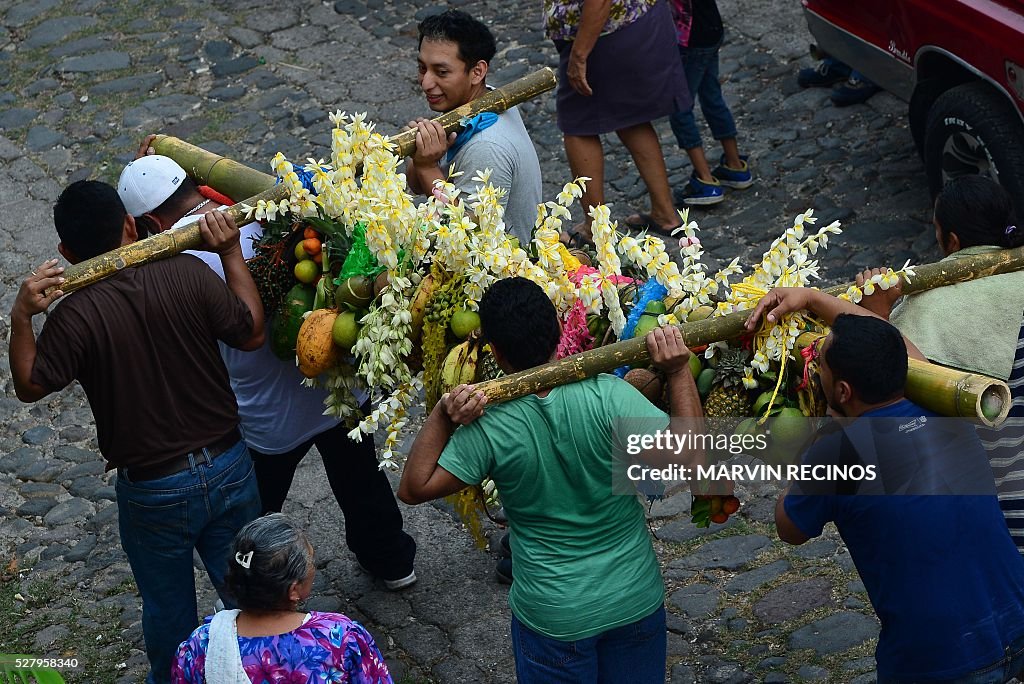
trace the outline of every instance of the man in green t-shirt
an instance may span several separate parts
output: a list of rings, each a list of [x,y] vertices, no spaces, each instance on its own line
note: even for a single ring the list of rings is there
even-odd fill
[[[472,386],[461,385],[440,400],[413,443],[397,496],[407,503],[420,503],[449,495],[491,476],[500,491],[510,526],[515,579],[509,595],[518,682],[664,682],[666,652],[664,586],[638,497],[612,493],[612,468],[626,436],[622,424],[640,420],[657,430],[667,428],[670,419],[630,384],[607,374],[485,408],[486,397]],[[561,331],[556,310],[539,285],[520,277],[497,281],[480,301],[481,328],[501,368],[510,374],[554,360]],[[699,398],[688,364],[689,353],[677,328],[666,327],[649,333],[647,342],[653,364],[666,374],[673,416],[701,416]],[[679,458],[670,452],[645,453],[639,457],[657,466]]]

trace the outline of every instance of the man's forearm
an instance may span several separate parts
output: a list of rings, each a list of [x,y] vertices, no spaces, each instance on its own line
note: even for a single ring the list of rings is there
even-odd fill
[[[823,320],[827,325],[831,326],[840,314],[847,314],[878,317],[875,313],[854,303],[827,294],[819,290],[810,290],[810,300],[807,308]]]
[[[819,290],[810,290],[811,293],[807,308],[822,319],[829,326],[833,325],[836,318],[842,314],[848,314],[862,316],[869,316],[887,320],[886,318],[871,310],[848,301],[827,294]],[[913,342],[904,336],[904,340],[907,347],[908,357],[926,361],[926,357],[916,346]]]
[[[671,417],[696,418],[701,418],[703,414],[701,402],[692,373],[691,373],[688,365],[682,369],[668,376],[668,387]]]
[[[669,430],[678,434],[703,432],[702,409],[696,386],[688,366],[683,368],[667,376],[670,419]],[[660,450],[645,450],[639,459],[648,465],[656,467],[665,467],[671,465],[696,465],[704,463],[704,452],[700,449],[694,449],[683,454],[671,448]]]
[[[437,467],[440,456],[448,442],[456,426],[450,420],[439,402],[431,412],[415,439],[404,467],[397,497],[407,503],[419,503],[424,500],[420,494],[432,476]]]
[[[694,432],[704,432],[703,421],[703,410],[698,391],[692,374],[688,365],[668,376],[668,389],[670,414],[673,430],[677,427]],[[694,449],[686,457],[686,462],[691,465],[704,464],[705,456],[703,449]]]
[[[427,192],[421,187],[419,175],[420,169],[415,163],[412,157],[408,157],[406,163],[406,176],[408,187],[412,194],[417,195],[423,195]]]
[[[443,180],[445,177],[438,165],[421,165],[415,167],[412,175],[410,178],[410,188],[418,194],[425,195],[430,195],[433,189],[436,180]],[[414,187],[412,183],[412,178],[415,178],[416,186]]]
[[[9,359],[16,395],[22,402],[34,402],[48,394],[45,389],[30,380],[36,357],[36,342],[30,316],[12,310],[11,315],[11,330],[9,346]]]
[[[262,341],[264,326],[264,313],[261,299],[248,267],[244,261],[240,248],[220,255],[226,283],[231,291],[246,305],[252,315],[253,323],[252,339],[258,338]]]
[[[777,531],[780,539],[785,542],[794,545],[801,545],[810,539],[789,517],[785,509],[785,501],[790,492],[791,486],[789,486],[778,496],[775,506],[775,519]]]

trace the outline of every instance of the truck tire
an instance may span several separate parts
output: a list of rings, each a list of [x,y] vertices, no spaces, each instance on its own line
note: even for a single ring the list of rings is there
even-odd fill
[[[916,149],[920,158],[924,162],[925,136],[928,114],[935,102],[942,93],[949,89],[951,85],[937,78],[922,79],[916,84],[909,103],[908,112],[908,119],[909,125]]]
[[[1019,115],[1006,99],[986,83],[974,82],[952,88],[938,97],[928,113],[924,144],[924,160],[930,188],[934,197],[945,183],[957,177],[973,173],[982,173],[1001,183],[1012,196],[1018,216],[1024,208],[1024,128]]]

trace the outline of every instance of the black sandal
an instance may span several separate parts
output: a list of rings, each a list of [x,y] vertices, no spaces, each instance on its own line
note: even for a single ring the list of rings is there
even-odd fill
[[[571,249],[579,249],[583,250],[590,249],[596,249],[596,245],[592,240],[588,240],[580,231],[576,230],[564,232],[565,239],[559,238],[561,242]]]
[[[662,227],[650,214],[638,213],[639,222],[631,222],[623,219],[622,224],[630,230],[651,232],[668,237],[672,237],[672,232],[681,227],[683,223],[668,227]]]

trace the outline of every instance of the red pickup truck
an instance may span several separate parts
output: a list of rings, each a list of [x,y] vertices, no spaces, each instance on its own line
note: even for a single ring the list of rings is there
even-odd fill
[[[924,162],[933,195],[947,180],[969,173],[986,173],[1002,184],[1014,198],[1018,215],[1024,219],[1024,12],[1024,0],[802,0],[808,26],[820,49],[858,70],[875,83],[909,103],[909,122],[914,141]]]

